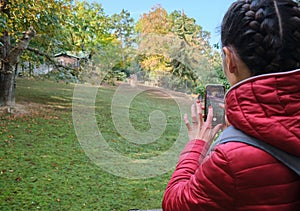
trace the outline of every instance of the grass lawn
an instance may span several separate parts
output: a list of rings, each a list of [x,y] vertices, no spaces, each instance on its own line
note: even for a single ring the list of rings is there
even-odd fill
[[[98,210],[105,211],[134,209],[132,208],[147,209],[160,208],[164,190],[175,166],[171,163],[167,172],[150,178],[135,179],[127,178],[111,173],[95,164],[87,155],[81,146],[75,133],[72,116],[72,101],[74,86],[48,81],[28,79],[18,79],[16,97],[18,109],[14,115],[4,112],[0,113],[0,210]],[[162,92],[145,91],[137,95],[128,106],[130,122],[137,131],[146,132],[150,129],[149,116],[152,112],[158,109],[164,114],[167,123],[163,133],[155,142],[146,144],[133,143],[126,140],[123,135],[118,132],[112,119],[112,107],[113,97],[117,87],[102,87],[98,89],[95,105],[95,115],[99,129],[106,142],[113,150],[126,157],[140,160],[161,155],[173,145],[181,134],[180,130],[182,113],[179,109],[177,103]],[[188,109],[189,103],[187,98],[186,104]]]

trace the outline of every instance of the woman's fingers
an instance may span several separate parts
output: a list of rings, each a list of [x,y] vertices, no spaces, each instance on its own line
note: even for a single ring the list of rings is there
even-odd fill
[[[213,139],[222,126],[222,124],[220,124],[213,128],[212,125],[213,113],[213,109],[211,106],[209,107],[206,121],[204,123],[201,105],[200,101],[195,102],[197,103],[191,106],[191,115],[192,123],[190,123],[188,116],[188,114],[184,114],[184,122],[188,130],[189,139],[192,140],[196,139],[200,139],[210,143]]]
[[[230,123],[229,123],[226,115],[225,113],[225,117],[223,118],[225,118],[225,122],[223,126],[223,129],[228,128],[226,127],[230,126]],[[225,110],[225,104],[223,103],[219,103],[219,107],[220,107]]]
[[[196,103],[197,113],[199,121],[199,126],[201,127],[202,124],[203,126],[203,117],[201,105],[201,102],[198,100]]]
[[[211,128],[212,124],[213,114],[213,110],[212,106],[209,106],[208,112],[207,116],[206,123],[209,128]]]
[[[219,130],[220,131],[223,127],[225,125],[221,124],[219,124],[215,126],[212,131],[212,136],[215,137]]]
[[[192,129],[189,122],[188,117],[188,115],[186,114],[184,114],[184,121],[186,126],[189,131],[192,130]]]
[[[224,103],[219,103],[219,107],[223,109],[225,109],[225,107]]]
[[[193,103],[191,107],[191,112],[192,122],[193,124],[197,124],[197,118],[195,109],[195,105]]]

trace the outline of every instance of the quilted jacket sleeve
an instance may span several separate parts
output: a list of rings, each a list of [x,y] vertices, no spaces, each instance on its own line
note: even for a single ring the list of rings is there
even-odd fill
[[[188,143],[180,155],[178,163],[170,181],[169,182],[165,191],[162,205],[164,211],[184,211],[205,210],[205,211],[212,210],[233,210],[234,181],[230,171],[226,157],[222,152],[217,149],[208,156],[201,160],[201,153],[205,146],[205,142],[201,140],[195,140]]]

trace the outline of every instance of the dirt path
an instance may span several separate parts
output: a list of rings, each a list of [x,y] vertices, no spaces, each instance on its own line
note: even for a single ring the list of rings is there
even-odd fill
[[[185,93],[171,90],[159,87],[155,87],[147,86],[140,84],[138,84],[134,86],[132,86],[126,83],[119,83],[118,86],[122,85],[122,88],[128,88],[128,90],[136,88],[144,90],[151,93],[155,96],[162,98],[176,98],[183,101],[195,101],[197,97],[196,95],[189,95]]]

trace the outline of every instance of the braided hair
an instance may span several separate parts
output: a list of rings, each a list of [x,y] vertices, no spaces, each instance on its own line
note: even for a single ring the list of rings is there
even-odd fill
[[[229,46],[234,48],[243,62],[248,66],[253,76],[267,73],[282,72],[300,68],[300,7],[294,0],[238,0],[233,3],[225,15],[222,22],[221,29],[221,38],[222,46]]]

